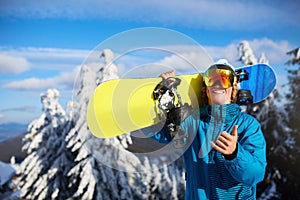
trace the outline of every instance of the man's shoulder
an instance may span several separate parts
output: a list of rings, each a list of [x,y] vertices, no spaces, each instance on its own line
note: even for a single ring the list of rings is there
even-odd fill
[[[260,126],[260,124],[258,120],[253,116],[249,114],[244,112],[240,112],[239,115],[239,117],[242,123],[251,124],[251,125]]]

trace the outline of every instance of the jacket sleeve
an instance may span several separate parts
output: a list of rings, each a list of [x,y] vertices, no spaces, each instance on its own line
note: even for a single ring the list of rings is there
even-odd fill
[[[252,186],[256,184],[264,179],[265,169],[267,164],[266,159],[266,143],[258,121],[250,116],[250,120],[243,120],[240,126],[242,130],[238,137],[238,142],[237,146],[238,150],[235,158],[231,160],[225,160],[225,166],[233,177],[238,181],[247,185]]]
[[[144,134],[146,136],[155,140],[160,143],[167,144],[170,142],[171,142],[172,139],[167,127],[162,123],[148,127],[144,128],[141,130]]]
[[[160,143],[167,144],[171,142],[172,142],[172,137],[170,132],[164,122],[156,125],[155,125],[142,129],[142,132],[149,138],[151,138],[159,142]],[[198,118],[194,116],[199,116],[199,111],[197,110],[190,115],[181,122],[181,127],[184,132],[188,134],[190,138],[193,138],[196,133],[197,127],[197,123],[195,119],[197,119]],[[195,134],[190,134],[193,133]]]

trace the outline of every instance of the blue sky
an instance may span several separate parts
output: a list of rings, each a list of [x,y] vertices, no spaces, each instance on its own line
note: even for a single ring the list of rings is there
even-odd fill
[[[70,0],[66,1],[50,0],[39,1],[31,0],[24,1],[20,0],[1,0],[0,6],[0,124],[9,122],[28,123],[41,114],[40,93],[46,92],[47,88],[58,88],[61,94],[60,103],[65,107],[66,102],[72,98],[72,89],[76,72],[92,50],[104,41],[121,32],[136,28],[151,27],[158,27],[172,29],[191,38],[204,47],[213,59],[226,58],[235,65],[241,65],[237,61],[237,46],[241,40],[247,40],[258,58],[263,51],[267,58],[276,71],[279,79],[278,85],[282,85],[285,79],[284,63],[290,58],[284,53],[300,46],[299,1],[206,1],[190,0],[186,1],[172,0],[161,1],[157,0],[148,1],[134,0],[128,1],[106,0],[95,1],[91,0]],[[157,36],[157,42],[163,46],[171,44]]]

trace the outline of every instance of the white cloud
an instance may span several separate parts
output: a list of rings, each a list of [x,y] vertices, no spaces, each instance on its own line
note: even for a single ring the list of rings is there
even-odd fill
[[[48,48],[25,47],[24,47],[22,48],[15,49],[11,51],[13,53],[20,54],[24,56],[29,58],[42,59],[48,58],[49,59],[81,59],[86,57],[90,51],[89,50],[71,49]]]
[[[30,68],[33,69],[44,69],[42,70],[49,69],[53,70],[55,69],[72,68],[77,65],[81,64],[84,60],[89,54],[90,52],[89,50],[73,49],[46,48],[26,47],[14,48],[10,48],[2,46],[0,46],[0,55],[7,55],[5,56],[11,59],[9,60],[12,66],[14,63],[18,63],[17,60],[21,65],[23,62],[23,68],[19,67],[19,68],[24,69],[28,69],[29,63],[30,60]],[[8,68],[5,70],[10,70]],[[0,61],[1,63],[1,56]]]
[[[285,54],[289,51],[293,49],[292,45],[287,41],[274,41],[270,39],[266,38],[261,38],[263,39],[255,39],[249,42],[254,52],[256,52],[260,54],[264,52],[269,60],[275,63],[280,62],[286,62],[288,58],[289,57]],[[258,57],[261,55],[255,55]]]
[[[290,58],[286,54],[286,52],[294,48],[293,46],[286,41],[276,41],[266,38],[262,38],[260,39],[256,39],[248,41],[254,53],[256,58],[260,57],[263,52],[269,61],[269,63],[274,69],[277,76],[277,85],[279,86],[287,82],[287,73],[285,69],[284,64]],[[238,59],[239,57],[237,49],[238,42],[235,42],[223,47],[217,46],[206,46],[205,48],[215,61],[218,59],[223,58],[227,59],[233,66],[238,67],[244,66]]]
[[[0,74],[10,75],[11,74],[18,74],[23,72],[29,70],[30,63],[24,58],[22,57],[11,56],[3,54],[0,53]]]
[[[5,115],[1,114],[0,115],[0,119],[5,117]]]
[[[153,22],[176,25],[180,24],[191,27],[205,27],[222,29],[246,29],[251,30],[266,27],[266,24],[271,27],[287,24],[298,26],[299,13],[297,9],[299,6],[299,1],[282,2],[278,1],[270,3],[262,1],[240,1],[238,0],[229,2],[216,0],[208,1],[202,1],[192,0],[183,2],[182,0],[157,0],[147,1],[133,0],[129,1],[109,0],[96,1],[94,0],[77,0],[71,1],[49,0],[40,1],[30,0],[25,1],[11,0],[3,0],[0,4],[0,16],[7,16],[35,18],[60,18],[83,19],[124,19],[148,23]],[[255,24],[255,26],[249,26],[249,24]]]
[[[15,81],[8,83],[3,86],[3,88],[7,89],[24,90],[38,90],[50,88],[60,88],[64,89],[68,88],[72,88],[74,84],[75,78],[78,73],[79,67],[77,67],[71,72],[64,72],[55,77],[43,78],[45,79],[35,77],[22,80],[18,81]]]
[[[184,52],[186,53],[179,54],[175,54],[171,56],[165,58],[161,61],[159,62],[161,65],[168,66],[178,71],[182,71],[184,74],[184,71],[191,73],[203,72],[207,67],[208,66],[212,64],[212,61],[210,57],[202,52]]]
[[[275,41],[268,38],[262,38],[260,39],[256,39],[250,40],[248,41],[254,53],[256,58],[260,57],[262,53],[264,53],[269,61],[270,61],[270,64],[275,64],[282,63],[286,62],[288,58],[286,54],[286,52],[292,49],[292,45],[288,42],[283,40],[281,41]],[[237,41],[223,47],[221,46],[205,46],[204,48],[207,50],[208,54],[212,56],[215,61],[220,58],[224,58],[228,60],[233,64],[236,66],[241,66],[239,65],[243,64],[238,61],[239,57],[238,53],[237,48],[239,41]]]
[[[151,50],[142,48],[138,51],[133,51],[133,52],[120,55],[119,56],[116,61],[119,71],[120,77],[155,77],[168,70],[174,69],[179,73],[177,74],[195,73],[203,71],[208,66],[212,63],[212,59],[202,47],[195,45],[172,45],[167,46],[160,46],[155,48],[151,48]]]
[[[217,59],[225,58],[230,61],[234,61],[238,59],[238,55],[237,48],[238,43],[232,43],[225,46],[205,46],[206,51],[207,49],[208,54],[212,56],[214,61],[219,60]]]
[[[203,46],[203,50],[201,47],[194,45],[190,45],[162,46],[155,51],[157,54],[153,58],[150,56],[145,58],[132,55],[125,55],[119,59],[117,65],[122,67],[119,72],[120,77],[149,77],[157,76],[165,71],[173,69],[180,73],[189,73],[202,72],[215,61],[222,58],[226,59],[236,67],[240,67],[244,65],[238,60],[239,56],[237,47],[240,41],[235,41],[225,46]],[[257,59],[264,53],[271,65],[281,72],[282,64],[287,61],[287,57],[286,52],[292,48],[290,44],[286,41],[276,41],[266,38],[261,38],[248,41]],[[159,49],[164,49],[175,53],[165,54],[163,50],[160,53]]]
[[[16,107],[8,108],[0,109],[0,112],[13,112],[11,111],[16,112],[33,112],[38,109],[37,108],[36,106],[28,105],[23,105],[25,106]]]
[[[139,54],[126,54],[118,58],[117,66],[122,66],[119,70],[120,77],[138,75],[151,76],[151,74],[156,76],[169,67],[169,69],[175,69],[180,73],[194,73],[198,71],[203,71],[214,61],[221,58],[226,58],[236,67],[243,65],[238,60],[238,56],[237,46],[239,41],[235,41],[225,46],[204,46],[203,49],[196,46],[186,45],[169,46],[159,47],[162,49],[167,49],[170,53],[166,53],[163,51],[154,51],[152,57],[147,52],[141,55],[141,58]],[[73,58],[83,61],[83,53],[85,57],[90,52],[83,50],[57,49],[48,49],[29,48],[25,49],[8,51],[13,55],[24,55],[33,60],[38,61],[42,60],[46,62],[39,67],[41,68],[47,66],[56,68],[61,72],[56,77],[40,78],[37,76],[30,78],[17,81],[13,81],[6,84],[2,87],[6,89],[25,90],[34,90],[45,89],[51,87],[55,87],[64,89],[73,87],[74,80],[78,67],[75,71],[73,69],[75,65],[69,64],[70,68],[64,70],[61,63],[64,62],[67,66],[68,60],[71,64]],[[286,41],[276,41],[266,38],[262,38],[249,41],[251,47],[257,59],[264,52],[271,65],[275,66],[279,62],[283,63],[287,61],[286,52],[292,48],[290,44]],[[55,58],[61,58],[60,63],[47,63],[47,58],[52,56],[55,61]],[[120,56],[116,51],[116,57]],[[165,66],[165,68],[159,67],[157,66]],[[204,62],[203,55],[206,59]],[[100,57],[98,62],[101,62]]]

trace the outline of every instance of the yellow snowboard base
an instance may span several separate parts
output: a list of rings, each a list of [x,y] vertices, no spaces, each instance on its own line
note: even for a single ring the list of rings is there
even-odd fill
[[[162,119],[158,116],[162,114],[162,112],[157,106],[152,94],[157,84],[161,82],[162,78],[144,78],[142,79],[127,79],[111,80],[103,83],[97,87],[89,102],[87,114],[87,121],[89,129],[96,137],[103,138],[108,138],[131,132],[137,130],[159,123]],[[177,76],[181,81],[180,85],[176,88],[181,97],[182,103],[187,103],[194,108],[198,108],[201,101],[202,78],[202,74],[195,74],[191,75],[187,75]]]

